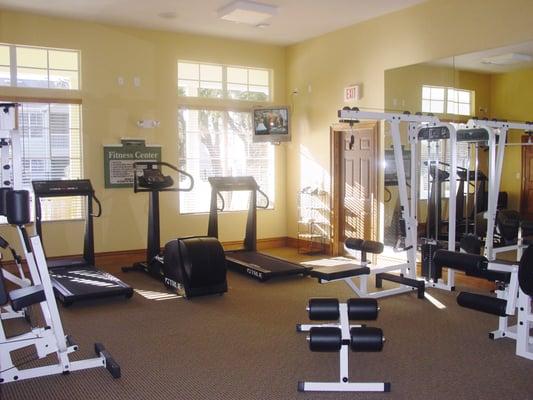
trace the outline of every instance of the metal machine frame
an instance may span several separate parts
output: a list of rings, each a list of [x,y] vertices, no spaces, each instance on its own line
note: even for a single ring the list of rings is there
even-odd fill
[[[484,128],[492,134],[493,138],[493,146],[489,145],[489,173],[488,208],[486,216],[487,222],[487,237],[485,243],[484,255],[489,260],[495,260],[498,253],[517,250],[517,260],[520,260],[524,249],[528,246],[523,244],[520,228],[517,244],[508,246],[494,247],[494,232],[496,224],[497,207],[504,159],[507,136],[510,129],[521,130],[528,132],[533,131],[533,123],[527,122],[513,122],[493,120],[477,119],[472,119],[468,121],[468,126],[479,127]],[[496,135],[499,138],[496,145]]]
[[[0,103],[0,173],[1,177],[0,186],[0,191],[22,189],[22,152],[20,136],[18,128],[18,104],[14,103]],[[6,279],[19,287],[24,287],[29,286],[31,282],[26,278],[19,258],[10,246],[8,242],[4,240],[6,246],[9,247],[14,257],[18,272],[18,277],[6,269],[2,268],[2,273]],[[16,312],[8,305],[0,307],[0,319],[8,319],[24,317],[24,311]]]
[[[451,124],[441,123],[439,119],[432,115],[362,111],[358,109],[344,109],[338,111],[339,121],[352,124],[364,120],[383,120],[390,125],[391,135],[397,174],[400,205],[400,216],[405,222],[405,250],[407,254],[407,263],[392,266],[371,268],[370,274],[386,280],[393,277],[385,272],[400,271],[400,276],[392,280],[401,286],[376,292],[369,292],[367,286],[367,276],[360,275],[360,286],[355,285],[351,278],[342,278],[359,296],[378,298],[412,291],[416,288],[401,282],[404,278],[408,280],[420,280],[417,276],[416,271],[418,236],[417,206],[418,208],[417,166],[412,161],[410,183],[411,196],[409,200],[408,187],[405,170],[400,130],[400,126],[402,122],[408,123],[408,140],[411,145],[411,157],[416,158],[416,146],[421,129],[446,128],[450,133],[450,137],[455,139],[455,129]],[[441,282],[429,282],[431,286],[450,290],[453,285],[453,271],[448,271],[448,283]],[[452,170],[456,169],[456,156],[454,162],[452,159]],[[454,199],[449,208],[455,210]],[[451,190],[455,190],[455,183],[451,183]],[[455,233],[455,219],[451,224]],[[367,262],[360,266],[369,266]],[[452,144],[452,149],[456,147]]]
[[[79,370],[101,367],[106,367],[115,379],[120,377],[120,368],[101,344],[95,344],[96,358],[73,361],[69,360],[69,354],[78,350],[78,345],[74,343],[71,337],[65,335],[54,294],[41,242],[38,236],[29,237],[28,247],[31,243],[33,263],[37,269],[32,272],[33,286],[27,287],[37,292],[44,292],[43,300],[39,302],[46,323],[46,327],[34,328],[28,332],[19,335],[7,337],[0,321],[0,384],[51,375],[66,373]],[[57,358],[57,363],[38,367],[19,369],[13,361],[10,353],[29,346],[35,346],[37,353],[37,358],[41,359],[51,354],[55,354]]]

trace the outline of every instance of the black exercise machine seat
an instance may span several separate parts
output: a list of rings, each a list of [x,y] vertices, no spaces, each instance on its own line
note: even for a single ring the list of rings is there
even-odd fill
[[[42,302],[46,301],[45,293],[42,285],[36,285],[17,289],[10,291],[8,295],[10,303],[14,311],[20,311],[29,306]]]
[[[369,267],[364,266],[360,266],[352,264],[344,264],[340,265],[332,266],[314,267],[310,272],[309,270],[309,275],[322,281],[329,281],[348,278],[363,275],[369,275],[371,271]]]

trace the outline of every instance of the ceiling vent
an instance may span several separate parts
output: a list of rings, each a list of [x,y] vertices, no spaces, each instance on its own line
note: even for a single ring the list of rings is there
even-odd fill
[[[263,23],[268,19],[277,14],[277,7],[271,5],[247,1],[235,1],[218,10],[218,15],[221,19],[233,22],[256,26],[259,24]]]
[[[483,58],[481,61],[483,64],[498,65],[510,65],[529,62],[533,61],[533,56],[527,54],[513,53],[508,53],[506,54],[498,55],[496,56]]]

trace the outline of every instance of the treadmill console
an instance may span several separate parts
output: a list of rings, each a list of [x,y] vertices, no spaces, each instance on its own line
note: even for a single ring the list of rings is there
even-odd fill
[[[209,177],[208,180],[212,187],[217,191],[238,191],[253,190],[257,190],[259,187],[254,177],[250,176],[238,176],[234,177],[230,176],[228,177]]]
[[[94,191],[89,179],[80,179],[78,180],[44,180],[32,181],[32,184],[35,195],[39,197],[48,197],[85,196],[93,195]]]

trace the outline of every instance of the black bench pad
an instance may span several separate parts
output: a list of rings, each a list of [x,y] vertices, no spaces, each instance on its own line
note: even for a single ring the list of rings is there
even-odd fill
[[[362,275],[366,275],[370,274],[370,268],[362,266],[351,264],[342,264],[340,265],[332,266],[314,267],[309,273],[310,276],[323,280],[328,281],[352,277]]]
[[[349,238],[345,240],[345,246],[350,249],[374,254],[381,254],[384,249],[383,243],[375,241],[358,239],[359,238]]]
[[[19,311],[25,308],[34,304],[42,302],[46,300],[45,294],[42,285],[37,285],[35,286],[31,286],[18,289],[9,292],[9,296],[12,307],[14,311]]]

